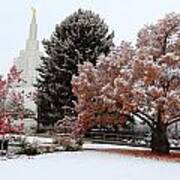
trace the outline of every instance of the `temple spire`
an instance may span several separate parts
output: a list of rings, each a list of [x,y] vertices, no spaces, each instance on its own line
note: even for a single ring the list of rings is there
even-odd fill
[[[32,9],[33,17],[36,17],[36,10],[33,6]]]
[[[37,35],[38,27],[36,19],[36,9],[34,8],[32,8],[32,17],[29,30],[29,36],[26,42],[26,50],[38,50],[39,48],[39,43],[37,39]]]
[[[29,36],[29,40],[36,40],[37,38],[37,30],[36,15],[36,9],[34,8],[32,8],[32,18],[30,26]]]

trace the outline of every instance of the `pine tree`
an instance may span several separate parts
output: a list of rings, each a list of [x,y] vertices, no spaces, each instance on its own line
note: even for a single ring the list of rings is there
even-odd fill
[[[109,53],[110,49],[113,44],[112,40],[114,35],[112,33],[108,34],[108,27],[100,17],[96,14],[91,11],[79,9],[79,10],[68,17],[59,25],[56,25],[55,31],[53,33],[50,40],[44,40],[43,43],[46,52],[46,56],[42,57],[42,62],[41,67],[37,69],[40,75],[37,81],[37,87],[38,91],[37,95],[38,115],[38,119],[42,124],[47,125],[53,124],[59,120],[62,120],[64,117],[66,107],[70,107],[70,109],[74,107],[74,101],[76,101],[76,97],[73,95],[72,90],[71,80],[73,74],[77,74],[78,70],[78,64],[81,64],[85,61],[89,61],[95,65],[97,57],[102,53],[106,55]]]

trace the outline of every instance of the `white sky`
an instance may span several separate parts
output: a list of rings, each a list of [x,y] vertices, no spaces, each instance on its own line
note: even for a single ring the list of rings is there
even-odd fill
[[[115,31],[115,41],[117,45],[122,40],[127,40],[134,41],[137,33],[140,28],[145,24],[149,24],[156,21],[159,18],[163,17],[166,13],[175,12],[180,13],[180,0],[1,0],[0,15],[0,20],[1,24],[0,33],[0,74],[5,74],[13,62],[13,58],[19,55],[19,50],[24,48],[25,44],[28,34],[28,30],[31,17],[31,7],[33,6],[37,8],[37,16],[39,27],[38,34],[38,38],[40,41],[44,38],[48,38],[54,30],[55,24],[60,23],[65,17],[69,15],[75,11],[79,8],[90,9],[100,14],[102,18],[104,18],[106,23]]]

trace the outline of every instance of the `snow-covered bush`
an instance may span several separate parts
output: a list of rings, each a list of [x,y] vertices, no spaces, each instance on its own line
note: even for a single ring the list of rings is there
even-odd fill
[[[40,154],[40,152],[38,148],[38,144],[36,142],[29,144],[31,143],[26,143],[25,141],[22,145],[22,149],[20,150],[19,154],[34,155]]]
[[[20,148],[16,148],[15,153],[19,154],[34,155],[45,153],[54,152],[56,149],[55,141],[51,138],[38,137],[34,136],[17,136],[17,135],[13,137],[13,141],[11,141],[11,143]]]
[[[78,144],[75,139],[64,139],[62,142],[63,149],[66,151],[74,151],[81,150],[82,149],[82,145]]]
[[[59,148],[60,147],[62,146],[63,148],[63,150],[68,151],[70,151],[81,150],[82,146],[84,142],[83,143],[83,138],[78,137],[78,138],[73,137],[72,134],[62,133],[58,134],[58,132],[54,138],[55,142]]]

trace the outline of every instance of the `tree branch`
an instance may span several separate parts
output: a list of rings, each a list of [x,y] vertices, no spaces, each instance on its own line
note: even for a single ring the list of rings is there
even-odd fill
[[[168,126],[174,123],[179,122],[180,122],[180,117],[176,117],[178,118],[175,118],[170,121],[166,123],[166,126]]]
[[[151,122],[149,122],[146,118],[141,115],[137,113],[135,113],[133,114],[142,120],[147,124],[148,124],[148,126],[152,129],[154,129],[153,123],[152,125]]]
[[[153,118],[144,112],[139,109],[138,108],[137,113],[139,113],[144,116],[148,119],[153,122],[155,122]]]
[[[171,32],[177,27],[179,26],[176,24],[174,26],[169,29],[170,30],[166,32],[163,43],[162,48],[162,54],[165,55],[167,46],[167,40]]]

